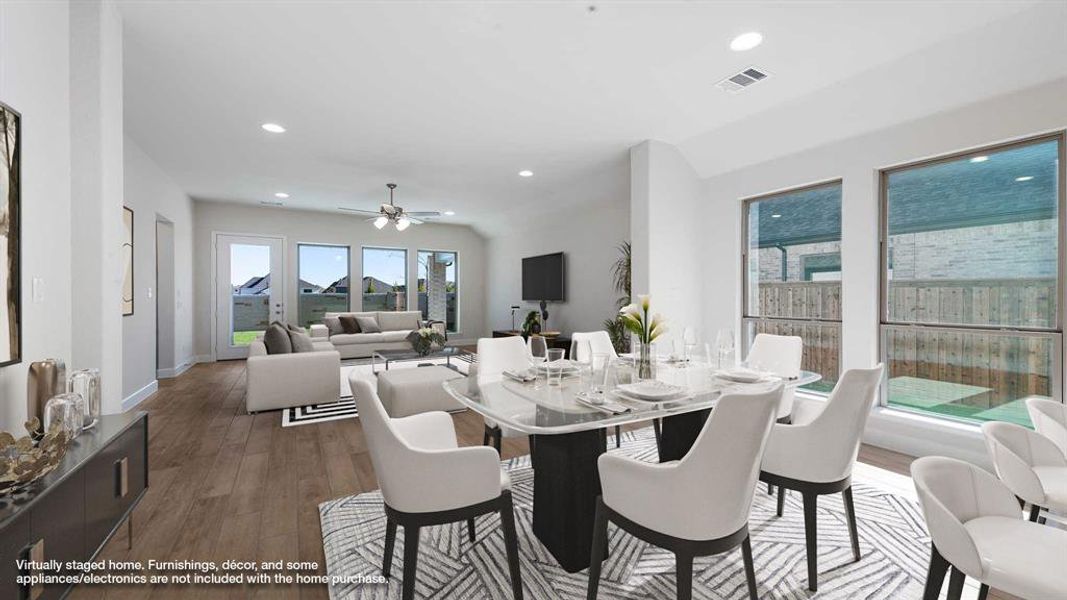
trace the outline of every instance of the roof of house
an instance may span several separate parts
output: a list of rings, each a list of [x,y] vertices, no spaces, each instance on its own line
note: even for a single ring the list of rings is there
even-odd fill
[[[889,228],[891,234],[896,234],[1055,218],[1057,208],[1056,177],[1058,150],[1055,140],[994,153],[987,161],[974,163],[968,158],[889,172]],[[791,192],[750,204],[750,239],[758,239],[759,247],[774,247],[839,240],[841,229],[841,187],[835,183],[796,192]],[[1017,177],[1033,177],[1029,180],[1015,181]]]

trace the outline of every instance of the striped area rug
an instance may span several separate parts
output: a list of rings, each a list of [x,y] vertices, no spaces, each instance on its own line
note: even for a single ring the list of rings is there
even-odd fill
[[[822,496],[819,501],[819,593],[807,591],[804,527],[800,494],[788,495],[784,517],[775,518],[775,497],[768,496],[762,483],[757,490],[750,520],[756,576],[761,599],[876,599],[921,598],[929,551],[929,541],[917,503],[882,487],[866,483],[858,472],[854,478],[854,495],[863,560],[853,563],[841,495]],[[502,534],[497,516],[478,517],[476,543],[467,542],[465,522],[424,529],[421,535],[416,593],[419,598],[510,598],[510,587]],[[379,491],[327,501],[319,506],[328,575],[373,582],[380,580],[386,523]],[[512,481],[522,574],[526,599],[585,598],[588,572],[565,573],[532,533],[533,472],[527,455],[504,462]],[[613,527],[609,528],[611,554],[603,565],[599,599],[675,598],[674,554],[642,542]],[[694,568],[694,598],[707,600],[748,599],[739,549],[727,554],[697,559]],[[330,599],[400,598],[404,532],[399,528],[393,560],[393,577],[386,583],[350,583],[330,585]],[[609,441],[610,450],[654,462],[657,451],[650,427],[624,433],[621,450]]]

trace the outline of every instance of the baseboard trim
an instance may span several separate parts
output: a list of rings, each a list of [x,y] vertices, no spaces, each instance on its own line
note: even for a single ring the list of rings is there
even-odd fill
[[[214,355],[210,354],[204,354],[200,355],[196,355],[193,360],[197,363],[211,363],[216,362]]]
[[[189,369],[198,362],[195,358],[190,358],[173,368],[163,369],[157,369],[157,379],[164,379],[177,377]]]
[[[158,390],[158,380],[154,380],[127,397],[122,402],[122,408],[123,412],[128,411],[139,404]]]

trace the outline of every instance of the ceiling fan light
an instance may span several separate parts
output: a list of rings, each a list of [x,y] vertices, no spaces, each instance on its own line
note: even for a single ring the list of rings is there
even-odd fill
[[[374,221],[374,226],[379,230],[383,228],[388,223],[388,219],[385,215],[377,217]]]
[[[402,216],[397,220],[396,225],[396,229],[399,231],[403,231],[408,228],[411,223],[407,217]]]

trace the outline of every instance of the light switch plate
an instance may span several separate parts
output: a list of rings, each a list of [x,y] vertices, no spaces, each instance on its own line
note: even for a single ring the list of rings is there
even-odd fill
[[[45,289],[45,283],[42,277],[32,277],[32,290],[31,294],[33,303],[40,303],[44,301]]]

